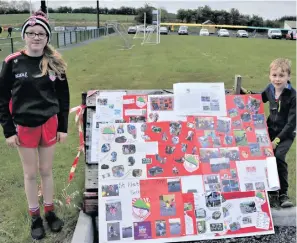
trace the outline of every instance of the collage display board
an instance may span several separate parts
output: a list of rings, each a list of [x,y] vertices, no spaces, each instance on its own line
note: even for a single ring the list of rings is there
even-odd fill
[[[112,241],[127,242],[177,242],[250,236],[274,233],[274,229],[267,192],[280,189],[276,162],[267,130],[264,108],[260,95],[225,95],[224,83],[180,83],[173,86],[173,94],[151,95],[127,94],[123,92],[98,92],[96,99],[96,111],[92,115],[92,159],[98,162],[99,243],[103,243]]]

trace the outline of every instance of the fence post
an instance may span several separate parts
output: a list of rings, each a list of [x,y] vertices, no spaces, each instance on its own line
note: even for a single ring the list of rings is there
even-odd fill
[[[15,52],[14,51],[14,47],[13,38],[11,36],[10,40],[11,38],[11,53]]]
[[[66,46],[66,32],[64,32],[64,46]]]
[[[57,32],[57,47],[58,49],[60,47],[59,43],[60,45],[59,40],[59,34],[61,33]]]
[[[86,131],[87,115],[87,107],[86,107],[84,112],[83,115],[83,131],[84,141],[86,141]],[[87,92],[82,92],[81,96],[82,100],[82,105],[86,105]],[[87,151],[86,147],[86,143],[85,142],[84,147],[85,151],[86,151]],[[85,152],[85,161],[87,161],[86,157],[87,155],[87,153]]]
[[[70,31],[70,44],[72,44],[72,31]]]
[[[242,81],[242,77],[239,75],[235,75],[234,86],[234,94],[240,94],[240,92]]]

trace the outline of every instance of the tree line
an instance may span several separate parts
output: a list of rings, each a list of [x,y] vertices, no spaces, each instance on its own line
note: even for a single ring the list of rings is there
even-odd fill
[[[257,15],[252,15],[252,16],[245,14],[241,14],[238,9],[232,8],[229,12],[225,10],[212,10],[207,4],[203,7],[199,7],[196,9],[179,9],[177,12],[177,17],[181,22],[192,23],[203,23],[208,20],[209,20],[216,24],[235,25],[248,26],[267,27],[278,28],[283,27],[283,21],[288,20],[296,21],[296,16],[284,16],[278,19],[272,20],[264,20],[261,16]]]
[[[179,9],[176,14],[170,13],[164,8],[161,9],[161,22],[171,22],[194,23],[203,23],[208,20],[212,21],[215,24],[236,25],[279,28],[283,26],[284,20],[292,20],[296,21],[296,16],[284,16],[281,18],[273,20],[264,20],[260,15],[251,15],[241,14],[238,9],[233,8],[229,11],[223,10],[213,10],[207,5],[194,9]],[[156,9],[148,4],[145,4],[144,7],[139,8],[127,7],[123,6],[119,8],[99,8],[99,14],[122,15],[134,15],[136,21],[142,23],[144,18],[144,13],[146,13],[146,22],[151,25],[152,21],[152,10]],[[21,1],[12,0],[8,1],[4,1],[0,0],[0,14],[11,14],[28,13],[30,10],[30,2],[25,0]],[[84,13],[95,14],[97,13],[97,9],[93,7],[86,7],[74,8],[65,6],[61,6],[56,8],[48,8],[49,13]]]

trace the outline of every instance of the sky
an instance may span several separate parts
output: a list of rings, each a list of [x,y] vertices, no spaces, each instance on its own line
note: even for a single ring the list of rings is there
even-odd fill
[[[116,0],[99,0],[100,8],[104,7],[111,8],[118,8],[122,6],[129,6],[137,8],[144,6],[145,2],[155,7],[164,7],[167,11],[172,13],[176,13],[178,9],[182,8],[187,9],[195,9],[201,6],[208,5],[214,10],[225,10],[229,11],[232,7],[238,9],[240,13],[245,14],[253,15],[254,14],[258,15],[266,19],[270,19],[272,20],[286,15],[289,16],[296,16],[296,1],[291,0],[289,1],[260,1],[256,0],[246,1],[242,0],[232,1],[223,1],[225,0],[217,1],[201,1],[187,0],[183,1],[169,0],[162,1],[160,0],[144,1],[130,0],[132,1]],[[73,8],[85,6],[89,6],[96,7],[96,0],[90,1],[88,0],[84,1],[62,0],[45,0],[48,2],[48,6],[53,8],[61,6],[68,6]],[[34,9],[40,7],[40,1],[35,0],[31,0]]]

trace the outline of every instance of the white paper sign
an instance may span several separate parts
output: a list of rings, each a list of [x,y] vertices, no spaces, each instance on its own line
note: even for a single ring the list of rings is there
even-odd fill
[[[178,83],[173,85],[174,95],[174,106],[176,111],[178,115],[184,116],[188,116],[193,115],[193,116],[206,115],[223,116],[227,116],[226,104],[224,83]]]
[[[122,120],[123,118],[123,96],[127,93],[125,92],[100,92],[98,96],[96,98],[96,115],[97,121],[102,122],[114,122],[117,120]]]
[[[266,158],[267,168],[267,172],[269,188],[273,191],[278,190],[280,189],[280,185],[278,173],[276,159],[275,157],[268,157]]]

